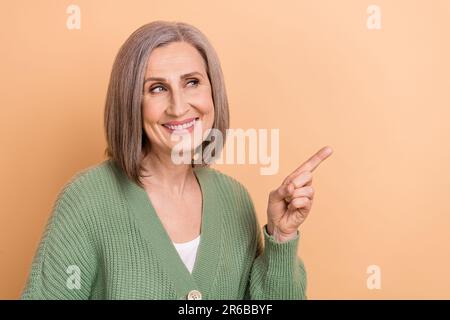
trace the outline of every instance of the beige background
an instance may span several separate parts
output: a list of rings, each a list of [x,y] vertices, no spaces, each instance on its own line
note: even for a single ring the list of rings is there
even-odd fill
[[[277,186],[287,174],[322,146],[331,145],[336,152],[314,172],[316,196],[311,215],[302,227],[302,237],[299,252],[308,269],[309,299],[336,298],[388,299],[397,298],[450,298],[450,166],[450,94],[449,85],[450,61],[450,1],[333,1],[229,1],[75,1],[81,7],[81,30],[68,30],[66,8],[72,1],[2,1],[0,13],[0,89],[0,176],[0,298],[19,298],[36,248],[56,196],[60,189],[77,171],[103,161],[104,143],[102,118],[106,89],[113,60],[120,46],[129,34],[143,24],[157,19],[186,21],[198,27],[209,37],[221,57],[229,95],[233,128],[280,128],[280,171],[276,176],[260,176],[258,165],[219,166],[221,170],[235,177],[246,185],[253,197],[261,223],[265,222],[266,201],[269,190]],[[382,14],[382,30],[368,30],[366,9],[371,4],[379,4]],[[382,273],[382,290],[368,290],[366,268],[373,264],[379,265]]]

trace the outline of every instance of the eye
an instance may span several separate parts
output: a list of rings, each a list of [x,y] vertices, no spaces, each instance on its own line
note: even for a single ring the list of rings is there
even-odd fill
[[[194,87],[198,85],[199,81],[198,79],[192,79],[188,81],[187,84],[193,83],[193,85]]]
[[[158,85],[156,86],[155,86],[149,89],[151,90],[148,90],[152,93],[157,93],[161,92],[161,90],[166,90],[165,89],[163,86],[159,85]],[[156,90],[157,89],[162,89],[160,90]]]

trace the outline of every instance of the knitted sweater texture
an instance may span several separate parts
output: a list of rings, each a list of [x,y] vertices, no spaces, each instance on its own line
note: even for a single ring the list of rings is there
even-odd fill
[[[59,192],[32,264],[30,273],[21,299],[186,299],[193,290],[201,293],[202,299],[306,299],[306,272],[302,261],[297,255],[300,234],[290,241],[279,243],[267,233],[266,226],[260,227],[251,198],[246,188],[236,180],[212,168],[198,167],[193,170],[202,190],[202,209],[201,238],[192,275],[186,268],[156,213],[146,191],[130,180],[112,160],[106,160],[74,175]]]

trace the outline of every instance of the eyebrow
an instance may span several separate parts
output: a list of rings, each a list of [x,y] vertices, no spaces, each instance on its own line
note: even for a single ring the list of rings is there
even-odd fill
[[[149,77],[144,80],[144,85],[149,81],[156,81],[167,82],[167,79],[160,77]],[[199,72],[196,71],[192,72],[185,74],[180,77],[180,79],[185,79],[192,76],[197,75],[201,77],[203,77],[203,75]]]

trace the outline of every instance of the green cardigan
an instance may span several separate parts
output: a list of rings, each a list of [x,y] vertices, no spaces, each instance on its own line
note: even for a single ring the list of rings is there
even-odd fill
[[[201,188],[203,200],[201,238],[193,271],[189,273],[177,252],[157,215],[145,190],[127,178],[123,171],[109,159],[75,174],[59,193],[32,265],[28,280],[21,299],[185,299],[200,294],[202,299],[306,299],[306,274],[302,260],[297,257],[299,237],[284,243],[278,243],[267,234],[266,227],[260,228],[255,212],[253,203],[246,188],[234,179],[212,168],[196,167],[194,171]],[[266,245],[262,248],[262,234]]]

